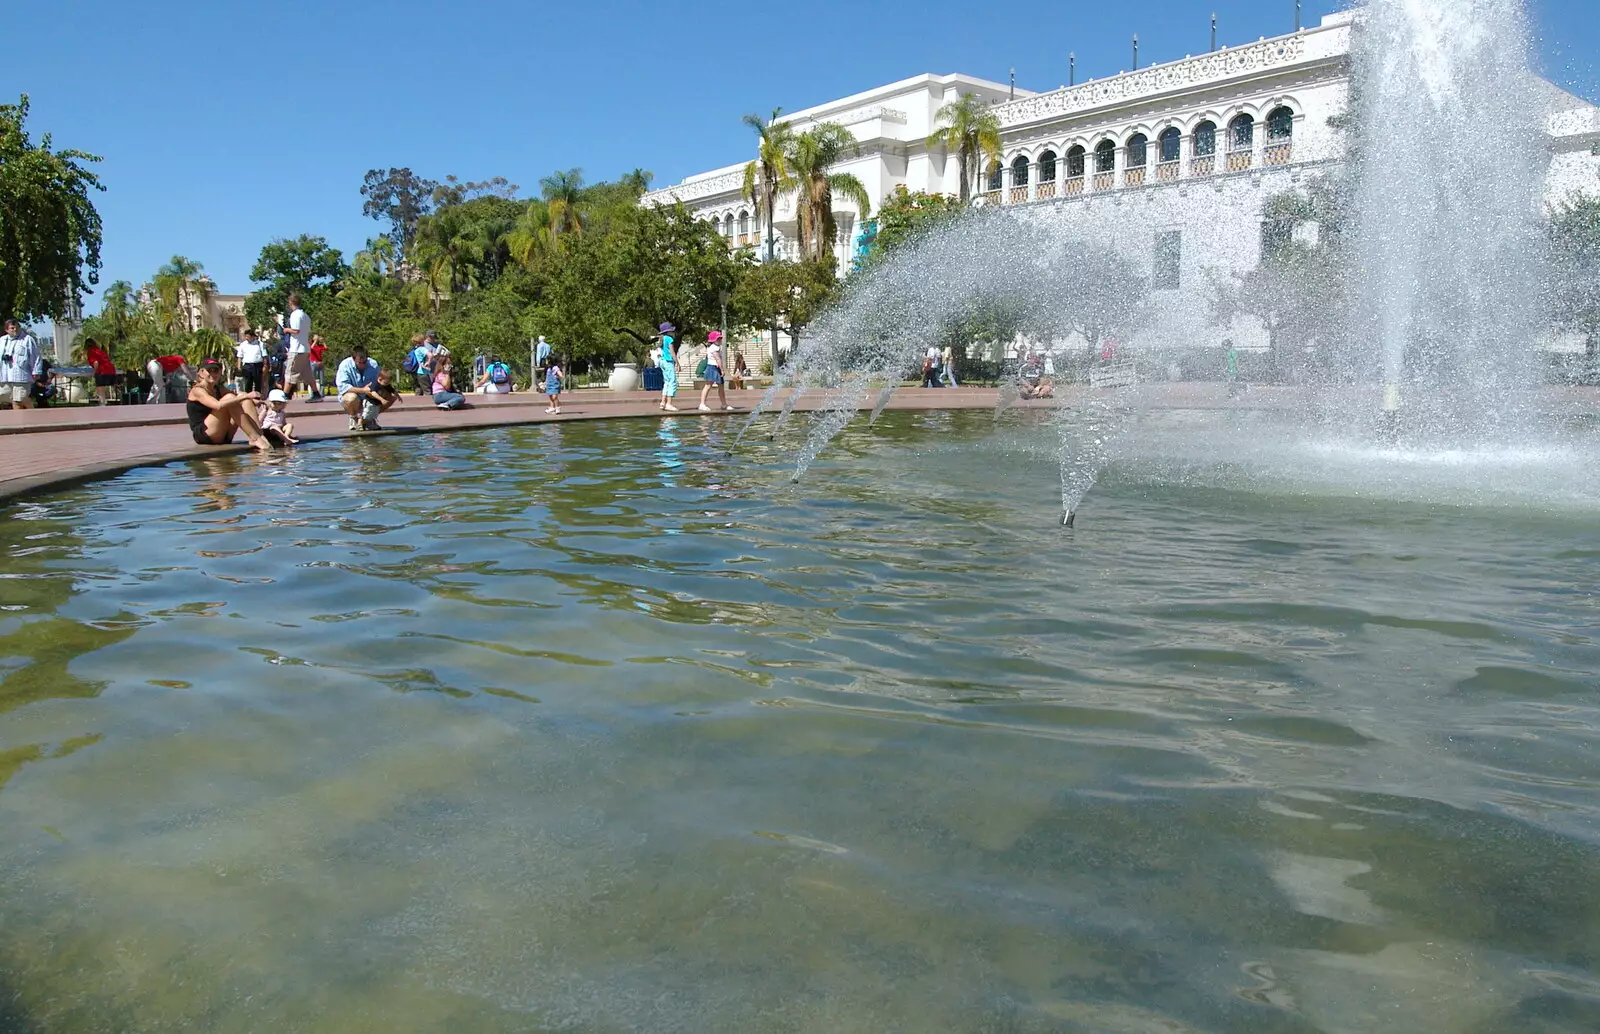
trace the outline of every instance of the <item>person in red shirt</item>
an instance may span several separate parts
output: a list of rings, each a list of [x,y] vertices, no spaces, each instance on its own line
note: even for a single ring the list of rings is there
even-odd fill
[[[182,356],[168,355],[152,359],[147,365],[146,370],[152,381],[152,386],[147,403],[163,403],[169,401],[169,383],[181,378],[183,384],[180,389],[175,383],[171,387],[171,391],[186,393],[189,385],[194,381],[194,371]]]
[[[314,333],[311,338],[311,344],[309,348],[309,357],[312,377],[310,387],[310,397],[308,401],[316,402],[322,400],[322,391],[324,372],[324,359],[326,351],[326,346],[321,336]]]
[[[86,339],[84,349],[85,359],[94,372],[95,393],[97,401],[103,405],[109,403],[109,391],[117,382],[118,377],[117,368],[107,352],[93,337]]]

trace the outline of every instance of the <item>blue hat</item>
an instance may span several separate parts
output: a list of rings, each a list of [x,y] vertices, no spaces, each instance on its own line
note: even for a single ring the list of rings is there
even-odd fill
[[[663,334],[671,333],[675,331],[675,327],[669,322],[664,322],[659,325],[659,332]]]

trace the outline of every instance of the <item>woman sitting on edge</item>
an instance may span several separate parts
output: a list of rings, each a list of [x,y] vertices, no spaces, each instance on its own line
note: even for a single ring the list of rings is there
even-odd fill
[[[451,410],[463,408],[465,402],[464,395],[454,389],[452,360],[447,354],[439,354],[434,361],[431,385],[433,400],[437,408]]]
[[[272,446],[262,434],[256,405],[261,399],[259,393],[217,395],[222,373],[222,364],[213,358],[202,363],[187,397],[187,414],[193,438],[197,445],[231,445],[235,430],[243,430],[251,447],[267,452]]]

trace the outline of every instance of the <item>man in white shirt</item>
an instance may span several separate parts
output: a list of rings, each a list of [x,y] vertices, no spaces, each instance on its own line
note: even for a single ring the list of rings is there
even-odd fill
[[[312,382],[312,373],[309,355],[309,348],[311,332],[311,320],[301,307],[300,297],[291,293],[286,302],[290,311],[285,324],[289,339],[286,351],[284,383],[286,394],[293,398],[296,386],[306,386],[309,392]]]
[[[939,387],[939,372],[940,350],[936,345],[928,345],[924,361],[922,387]]]
[[[0,404],[9,403],[13,408],[22,409],[33,408],[32,393],[35,380],[43,371],[43,359],[34,338],[23,330],[16,319],[6,319],[4,326],[5,334],[0,339]]]
[[[268,388],[264,372],[265,350],[255,330],[245,329],[242,338],[236,347],[236,353],[239,364],[239,384],[243,393],[262,392]]]

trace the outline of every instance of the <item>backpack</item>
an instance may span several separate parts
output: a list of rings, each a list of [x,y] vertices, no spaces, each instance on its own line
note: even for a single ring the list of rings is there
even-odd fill
[[[489,378],[492,383],[497,384],[504,384],[510,382],[510,371],[504,363],[498,361],[491,364],[489,368]]]
[[[708,364],[708,359],[701,359],[697,365],[696,370],[696,377],[703,379],[705,376]]]
[[[412,374],[416,373],[419,368],[419,364],[415,350],[408,352],[402,363],[402,369],[405,373]]]

